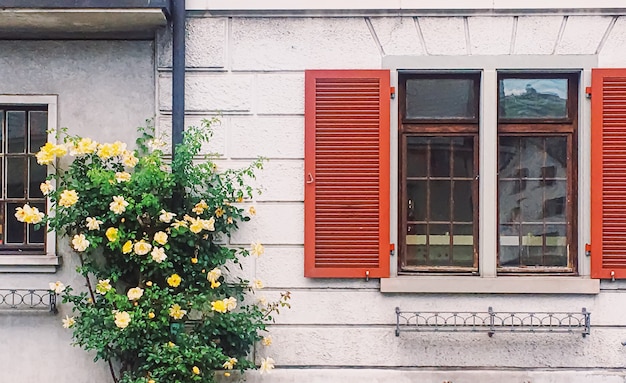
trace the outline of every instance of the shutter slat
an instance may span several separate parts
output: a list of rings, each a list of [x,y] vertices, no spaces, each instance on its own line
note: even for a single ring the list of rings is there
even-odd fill
[[[305,72],[305,194],[305,275],[309,277],[334,277],[365,278],[367,272],[370,277],[389,277],[389,269],[389,70],[340,70],[336,71],[314,70]]]
[[[592,192],[591,217],[592,235],[591,250],[592,262],[591,277],[596,278],[626,278],[626,69],[593,69],[592,74],[592,162],[591,182]]]

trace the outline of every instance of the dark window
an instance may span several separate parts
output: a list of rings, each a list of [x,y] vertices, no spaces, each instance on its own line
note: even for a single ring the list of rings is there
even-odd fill
[[[400,186],[399,210],[400,240],[400,271],[434,271],[469,272],[476,271],[478,266],[478,202],[477,162],[478,146],[478,96],[480,76],[476,73],[460,74],[428,74],[400,73],[399,96],[401,100],[400,121]]]
[[[576,258],[576,203],[575,186],[577,181],[576,156],[577,97],[578,81],[576,75],[564,74],[553,75],[499,74],[498,173],[499,247],[498,267],[500,272],[575,272]]]
[[[45,230],[42,226],[36,230],[33,225],[27,225],[18,221],[15,216],[16,208],[22,206],[27,203],[45,213],[47,202],[40,189],[40,184],[45,181],[47,174],[47,167],[38,164],[35,155],[47,140],[48,119],[47,106],[14,106],[6,105],[0,107],[0,135],[2,143],[0,147],[0,183],[2,187],[0,191],[0,253],[10,253],[20,251],[41,252],[45,251]]]

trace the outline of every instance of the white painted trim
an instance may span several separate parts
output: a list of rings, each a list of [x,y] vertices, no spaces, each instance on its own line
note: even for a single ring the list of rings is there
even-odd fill
[[[390,11],[399,12],[403,11],[416,12],[423,11],[427,12],[458,11],[462,12],[475,11],[491,12],[506,11],[514,11],[518,13],[544,11],[582,11],[586,12],[595,11],[614,11],[626,9],[622,0],[531,0],[521,2],[514,0],[448,0],[444,1],[434,0],[305,0],[298,1],[286,0],[187,0],[185,9],[195,11],[215,11],[219,12],[232,11],[263,11],[267,13],[291,11]]]
[[[486,278],[466,276],[422,276],[404,276],[393,278],[382,278],[380,284],[380,291],[384,293],[444,293],[517,294],[598,294],[600,290],[600,281],[596,279],[562,276],[502,276],[495,278]]]
[[[46,255],[35,255],[31,254],[15,255],[6,255],[0,256],[0,272],[54,272],[59,264],[59,258],[56,254],[56,234],[46,230]],[[0,105],[5,104],[9,104],[16,105],[20,104],[37,105],[47,105],[48,111],[48,141],[52,142],[56,142],[56,132],[58,125],[58,95],[0,95]],[[48,175],[54,174],[55,170],[53,166],[48,166]],[[52,205],[49,200],[48,206]]]

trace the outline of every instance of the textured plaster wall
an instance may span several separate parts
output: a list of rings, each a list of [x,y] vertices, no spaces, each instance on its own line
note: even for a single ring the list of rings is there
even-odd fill
[[[154,43],[145,41],[0,41],[0,94],[45,94],[58,96],[58,127],[67,127],[72,134],[87,135],[101,141],[124,140],[132,143],[135,139],[135,128],[144,124],[145,119],[155,117]],[[66,305],[61,305],[59,314],[6,311],[0,311],[0,382],[31,383],[82,383],[111,382],[107,368],[103,363],[93,364],[93,357],[79,348],[71,346],[70,332],[61,327],[61,318],[70,313]],[[62,265],[55,274],[27,273],[0,273],[0,289],[21,288],[48,288],[48,282],[59,280],[79,288],[85,281],[75,276],[76,260],[71,257],[65,240],[59,239],[57,254],[63,255]]]
[[[256,357],[273,356],[278,366],[271,381],[286,382],[392,381],[403,382],[625,382],[626,348],[620,344],[626,337],[623,285],[606,283],[598,296],[451,295],[381,294],[377,281],[303,278],[303,213],[304,69],[380,68],[382,58],[389,55],[531,55],[598,54],[600,66],[626,66],[626,17],[569,15],[538,16],[424,17],[261,17],[189,17],[188,22],[186,124],[198,123],[202,118],[220,115],[221,122],[210,150],[223,154],[222,166],[234,166],[263,155],[270,159],[257,181],[265,192],[249,204],[254,204],[259,214],[232,237],[231,244],[245,246],[259,240],[267,251],[261,258],[245,260],[247,278],[259,278],[267,285],[261,294],[271,299],[287,288],[292,291],[293,309],[281,312],[272,328],[273,346],[256,350]],[[504,311],[580,310],[583,306],[592,312],[592,335],[586,338],[570,335],[497,334],[492,339],[483,334],[394,334],[395,306],[407,309],[483,311],[492,306]],[[171,87],[170,36],[166,30],[159,38],[158,85],[159,129],[170,130]],[[251,373],[248,381],[261,382],[263,378]]]

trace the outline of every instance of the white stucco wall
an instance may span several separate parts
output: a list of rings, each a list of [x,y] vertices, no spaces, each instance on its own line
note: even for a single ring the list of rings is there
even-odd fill
[[[154,42],[144,41],[0,41],[0,94],[37,94],[58,95],[58,127],[67,127],[70,133],[90,136],[102,143],[121,139],[134,144],[136,127],[144,125],[146,119],[155,117]],[[71,332],[61,327],[61,320],[69,311],[67,305],[59,305],[60,311],[57,315],[44,312],[2,310],[0,305],[0,382],[32,383],[80,383],[111,382],[105,364],[93,364],[93,356],[76,347],[71,346]],[[84,285],[84,281],[74,271],[77,265],[65,241],[58,241],[58,254],[63,255],[62,264],[56,273],[12,273],[0,272],[0,289],[25,288],[48,289],[48,283],[59,280],[77,287]]]
[[[622,325],[625,313],[621,282],[603,284],[599,295],[411,294],[381,294],[378,281],[303,278],[303,213],[304,69],[340,69],[381,68],[384,56],[455,56],[498,55],[597,55],[600,66],[625,66],[626,17],[568,14],[497,16],[437,17],[432,16],[364,17],[281,17],[269,13],[261,17],[213,17],[198,13],[188,19],[187,74],[187,124],[197,123],[203,117],[221,115],[221,120],[212,149],[224,155],[223,165],[242,164],[261,155],[270,159],[257,181],[266,191],[254,201],[259,215],[232,237],[231,244],[245,246],[258,240],[266,246],[265,256],[244,262],[250,266],[248,277],[261,278],[267,287],[262,294],[272,298],[285,289],[292,290],[292,309],[281,312],[271,329],[274,345],[256,351],[256,357],[273,356],[278,367],[270,379],[250,373],[249,381],[300,382],[411,382],[624,382],[626,365],[626,330]],[[586,338],[573,335],[497,334],[491,339],[485,334],[406,334],[394,337],[395,306],[408,310],[449,311],[485,311],[489,305],[502,311],[578,311],[583,307],[592,312],[592,335]],[[165,131],[169,130],[171,71],[169,35],[165,32],[158,40],[159,127]]]

